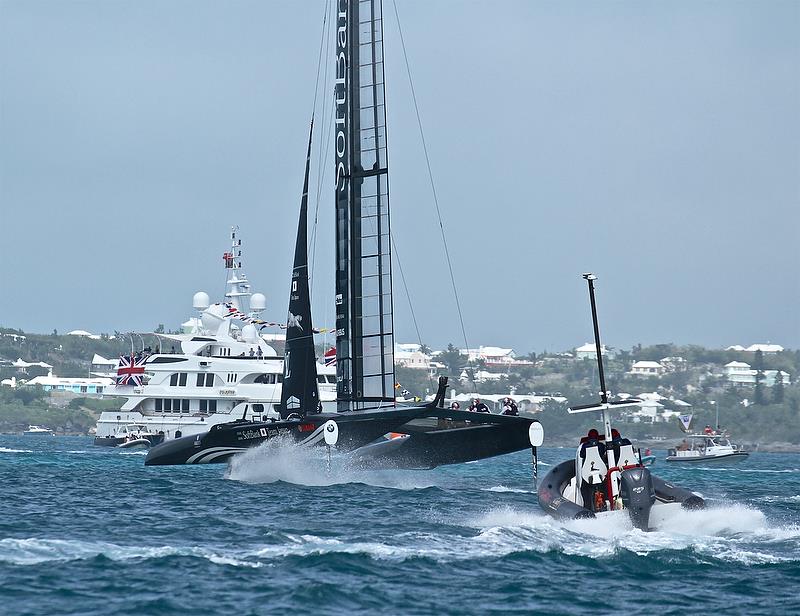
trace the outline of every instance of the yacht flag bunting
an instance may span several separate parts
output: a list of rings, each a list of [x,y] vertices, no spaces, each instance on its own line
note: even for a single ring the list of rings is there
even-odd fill
[[[693,415],[689,414],[690,415],[680,415],[678,418],[683,428],[684,432],[688,432],[689,430]]]

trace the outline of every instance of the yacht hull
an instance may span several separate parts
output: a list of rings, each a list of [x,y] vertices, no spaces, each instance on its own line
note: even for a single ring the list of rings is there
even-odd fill
[[[749,452],[738,452],[734,453],[708,456],[667,456],[666,461],[670,462],[689,463],[705,463],[728,462],[741,461],[745,459],[749,456]]]

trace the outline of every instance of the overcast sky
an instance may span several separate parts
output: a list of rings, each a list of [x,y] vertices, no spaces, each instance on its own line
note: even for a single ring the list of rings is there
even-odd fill
[[[592,338],[583,271],[596,271],[603,341],[614,346],[668,342],[723,346],[767,341],[800,348],[800,2],[486,2],[397,0],[470,344],[512,346],[520,352],[567,349]],[[231,224],[239,224],[246,247],[245,268],[255,287],[268,297],[267,319],[285,319],[296,222],[324,11],[323,1],[138,1],[0,0],[0,324],[35,332],[152,330],[159,322],[172,329],[191,315],[191,296],[200,289],[217,299],[223,290],[222,256]],[[393,232],[424,342],[436,347],[451,341],[463,347],[391,0],[385,0],[390,179]],[[322,183],[314,291],[316,324],[333,325],[333,204],[329,154]],[[396,339],[417,341],[407,302],[395,267]]]

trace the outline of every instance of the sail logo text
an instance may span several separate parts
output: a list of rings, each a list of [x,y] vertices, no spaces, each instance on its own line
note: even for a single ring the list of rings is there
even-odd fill
[[[335,143],[336,147],[336,186],[338,191],[344,190],[345,186],[347,142],[346,131],[347,109],[347,57],[346,53],[347,37],[347,8],[348,0],[338,0],[337,29],[337,47],[335,85],[335,101],[336,111],[335,115],[336,133]]]

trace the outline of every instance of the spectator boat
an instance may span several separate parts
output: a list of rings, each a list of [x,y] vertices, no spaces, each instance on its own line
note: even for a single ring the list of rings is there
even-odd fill
[[[693,463],[707,463],[744,461],[750,454],[737,445],[732,443],[726,435],[701,433],[699,434],[688,434],[681,445],[669,450],[666,460],[670,462]]]
[[[54,436],[54,431],[48,428],[35,425],[29,425],[28,429],[23,432],[24,435],[31,436]]]

